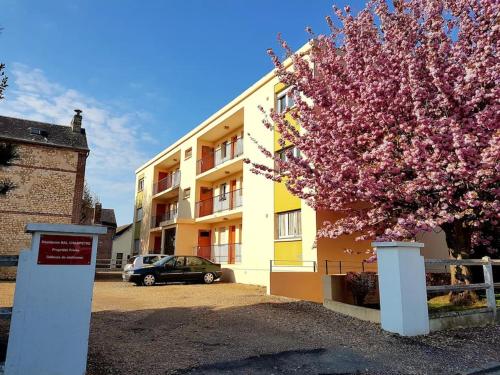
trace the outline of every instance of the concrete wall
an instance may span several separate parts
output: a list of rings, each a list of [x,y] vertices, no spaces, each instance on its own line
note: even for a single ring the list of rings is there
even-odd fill
[[[271,281],[270,294],[275,295],[282,296],[321,303],[323,302],[323,298],[322,275],[316,272],[272,272],[270,276]]]
[[[130,227],[119,235],[114,237],[112,243],[112,258],[115,262],[117,253],[123,253],[123,259],[127,260],[127,256],[132,254],[132,249],[133,231],[133,227]]]

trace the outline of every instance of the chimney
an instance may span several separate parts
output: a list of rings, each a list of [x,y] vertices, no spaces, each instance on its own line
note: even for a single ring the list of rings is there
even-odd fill
[[[75,110],[75,114],[71,122],[71,125],[73,132],[80,133],[81,133],[82,117],[81,112],[82,114],[82,110],[76,109]]]
[[[93,224],[100,224],[101,222],[102,204],[100,203],[96,203],[95,206],[94,211]]]

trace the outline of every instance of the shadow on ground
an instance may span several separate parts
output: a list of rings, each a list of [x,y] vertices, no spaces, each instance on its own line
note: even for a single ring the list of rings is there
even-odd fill
[[[218,374],[222,373],[243,374],[360,374],[453,374],[478,365],[484,361],[500,360],[500,330],[498,326],[479,329],[445,332],[417,338],[404,338],[381,331],[377,325],[338,315],[317,304],[299,301],[284,303],[265,303],[227,308],[195,307],[154,309],[122,312],[118,311],[102,311],[92,315],[89,355],[88,375],[119,374]]]

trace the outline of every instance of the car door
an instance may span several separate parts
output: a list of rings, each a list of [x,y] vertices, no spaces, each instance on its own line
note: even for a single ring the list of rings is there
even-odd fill
[[[160,267],[159,272],[161,281],[170,282],[180,281],[184,281],[185,273],[185,256],[176,256],[169,260]]]
[[[186,270],[184,276],[186,280],[197,280],[202,279],[204,271],[205,266],[203,261],[201,258],[194,256],[190,256],[186,257]]]

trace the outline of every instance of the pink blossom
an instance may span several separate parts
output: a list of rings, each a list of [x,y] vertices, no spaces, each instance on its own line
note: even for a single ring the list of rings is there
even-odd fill
[[[343,212],[345,216],[334,222],[325,223],[318,235],[330,237],[361,232],[360,238],[366,238],[367,233],[381,240],[412,240],[419,231],[429,231],[439,226],[445,231],[449,247],[456,252],[472,253],[472,246],[491,246],[498,234],[500,178],[500,61],[498,54],[500,46],[500,1],[436,0],[399,0],[390,8],[385,0],[373,0],[357,15],[334,8],[341,28],[328,18],[331,34],[313,36],[308,60],[302,55],[292,53],[285,41],[279,41],[292,63],[292,69],[287,69],[274,52],[269,52],[281,81],[291,87],[297,107],[285,115],[268,108],[264,125],[280,133],[280,145],[290,141],[299,149],[302,157],[281,161],[266,150],[262,150],[269,158],[274,158],[280,173],[255,163],[252,170],[276,181],[286,171],[288,189],[316,209]],[[303,128],[302,134],[288,121],[290,117]],[[363,209],[351,209],[354,202],[366,202]],[[471,240],[457,244],[462,235]]]

